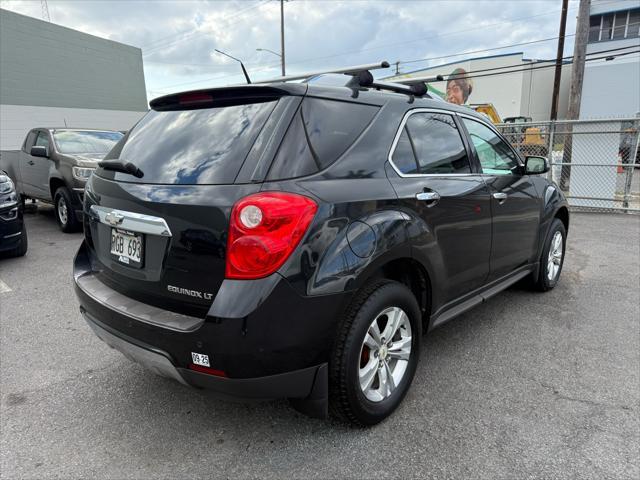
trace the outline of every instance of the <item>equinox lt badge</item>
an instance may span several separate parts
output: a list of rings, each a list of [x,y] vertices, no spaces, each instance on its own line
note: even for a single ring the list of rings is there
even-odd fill
[[[199,298],[207,300],[212,300],[212,293],[202,292],[198,291],[170,285],[167,285],[167,290],[174,293],[190,296],[195,298]]]

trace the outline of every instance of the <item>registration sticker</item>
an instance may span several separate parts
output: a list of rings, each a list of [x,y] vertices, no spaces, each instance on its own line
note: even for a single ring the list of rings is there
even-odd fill
[[[206,367],[210,367],[210,364],[208,355],[201,354],[199,353],[191,352],[193,364],[204,366]]]

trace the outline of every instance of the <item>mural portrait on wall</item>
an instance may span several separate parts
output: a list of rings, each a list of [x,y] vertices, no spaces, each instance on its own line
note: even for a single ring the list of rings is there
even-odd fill
[[[446,86],[446,102],[462,105],[466,103],[473,89],[473,83],[471,79],[467,77],[467,73],[465,69],[461,68],[457,68],[449,75]]]

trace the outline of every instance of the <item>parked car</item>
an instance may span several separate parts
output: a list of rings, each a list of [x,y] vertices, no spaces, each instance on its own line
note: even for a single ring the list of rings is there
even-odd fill
[[[4,171],[0,170],[0,256],[24,256],[28,249],[28,244],[27,231],[23,219],[23,211],[21,202],[18,199],[13,181],[8,177]]]
[[[353,85],[357,78],[342,88],[314,83],[277,83],[192,91],[153,99],[150,111],[105,158],[87,182],[84,201],[84,240],[74,261],[74,281],[82,315],[99,338],[152,371],[223,396],[256,399],[289,398],[295,408],[311,416],[324,417],[329,411],[353,424],[373,425],[396,410],[409,388],[419,360],[421,335],[479,304],[518,281],[528,277],[538,290],[550,290],[557,284],[563,264],[569,220],[567,203],[561,191],[541,175],[549,169],[544,157],[521,158],[484,117],[466,108],[410,93],[400,85]]]
[[[82,196],[86,180],[95,169],[98,161],[123,137],[123,133],[111,131],[59,128],[35,128],[28,133],[20,151],[0,151],[0,168],[4,169],[13,180],[21,199],[31,198],[54,204],[57,223],[63,232],[73,232],[78,230],[81,225],[79,216],[82,211]]]

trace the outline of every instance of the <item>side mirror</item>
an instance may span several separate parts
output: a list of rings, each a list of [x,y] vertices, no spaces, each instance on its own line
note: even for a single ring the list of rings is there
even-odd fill
[[[47,149],[47,147],[43,146],[32,146],[30,152],[31,156],[39,157],[48,158],[49,156]]]
[[[525,174],[532,175],[536,175],[545,173],[550,170],[548,159],[546,157],[536,156],[525,156]]]

